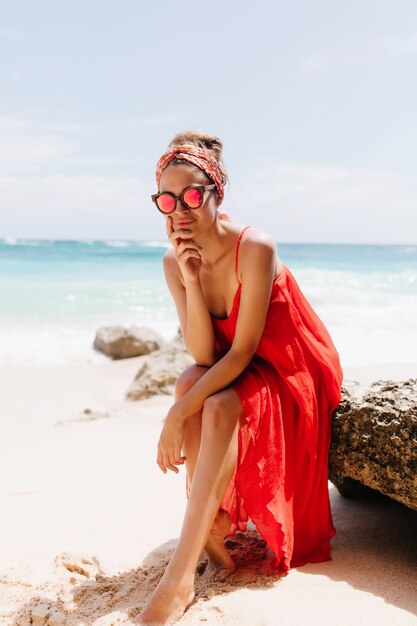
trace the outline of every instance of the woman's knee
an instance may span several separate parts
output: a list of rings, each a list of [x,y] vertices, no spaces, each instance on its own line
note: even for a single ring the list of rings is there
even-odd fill
[[[177,379],[175,385],[175,398],[178,399],[184,395],[203,375],[209,368],[204,366],[193,364],[181,373]]]
[[[208,397],[205,401],[203,406],[202,423],[204,430],[211,430],[228,429],[235,424],[242,412],[242,407],[239,399],[233,391],[230,393],[221,392]]]

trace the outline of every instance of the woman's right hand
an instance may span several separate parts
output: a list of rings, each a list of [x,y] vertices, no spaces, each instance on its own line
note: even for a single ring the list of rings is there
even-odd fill
[[[173,223],[171,216],[167,216],[166,225],[167,234],[175,251],[177,261],[182,273],[185,283],[197,282],[199,279],[199,274],[202,262],[199,247],[191,238],[187,238],[190,233],[185,229],[174,230]]]

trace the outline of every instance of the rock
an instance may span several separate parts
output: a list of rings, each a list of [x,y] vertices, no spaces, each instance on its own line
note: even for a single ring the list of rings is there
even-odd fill
[[[55,422],[55,426],[60,426],[79,421],[83,422],[106,418],[111,418],[111,413],[106,411],[94,410],[89,408],[85,408],[82,412],[77,413],[74,417],[65,419],[59,420]]]
[[[80,553],[72,552],[63,552],[55,557],[55,563],[56,567],[62,570],[63,569],[68,572],[76,574],[83,577],[92,579],[93,578],[104,573],[101,567],[100,562],[95,555],[89,556],[84,556]]]
[[[149,355],[146,360],[137,373],[125,396],[126,400],[138,400],[161,394],[173,394],[175,382],[179,375],[188,367],[194,363],[194,361],[187,351],[180,330],[176,337],[165,346]]]
[[[35,626],[41,626],[45,624],[51,613],[51,609],[50,604],[43,603],[38,605],[34,607],[31,611],[32,624]]]
[[[417,378],[402,382],[378,380],[366,388],[357,384],[343,385],[341,403],[332,416],[332,440],[329,452],[329,478],[344,497],[357,497],[366,496],[377,491],[417,511]]]
[[[165,340],[157,333],[149,328],[132,326],[128,329],[121,326],[110,326],[100,328],[97,332],[94,340],[93,347],[114,359],[121,359],[134,357],[144,355],[159,349],[166,344]]]
[[[48,620],[47,625],[50,626],[63,626],[67,623],[65,614],[59,611],[55,611],[53,612],[52,612]]]

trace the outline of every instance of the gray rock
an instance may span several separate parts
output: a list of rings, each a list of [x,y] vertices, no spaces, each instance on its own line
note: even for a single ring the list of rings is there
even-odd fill
[[[43,603],[34,607],[31,611],[32,624],[36,626],[44,626],[51,613],[51,608],[50,604]]]
[[[170,342],[162,348],[154,352],[148,356],[136,375],[125,395],[126,400],[138,400],[150,397],[154,395],[163,394],[167,395],[173,393],[175,382],[179,375],[188,367],[194,363],[194,360],[187,351],[180,330],[176,337]]]
[[[93,347],[114,359],[121,359],[134,357],[144,355],[160,348],[167,343],[160,335],[150,328],[132,326],[128,329],[121,326],[109,326],[100,328],[97,332],[94,340]]]
[[[65,626],[67,623],[66,619],[66,615],[63,612],[59,611],[53,611],[49,617],[47,624],[47,626]]]
[[[402,382],[377,380],[367,388],[353,382],[342,387],[342,399],[332,418],[332,440],[329,452],[329,478],[344,497],[359,497],[371,495],[377,491],[417,511],[417,378]]]

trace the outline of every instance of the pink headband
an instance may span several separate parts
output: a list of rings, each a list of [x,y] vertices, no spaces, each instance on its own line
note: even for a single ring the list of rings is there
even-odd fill
[[[205,172],[210,179],[216,184],[217,192],[222,200],[224,195],[223,177],[218,162],[209,150],[189,144],[182,144],[174,147],[165,152],[160,158],[156,167],[156,179],[159,191],[159,183],[162,172],[172,159],[178,156],[180,158],[188,161],[195,165]]]

